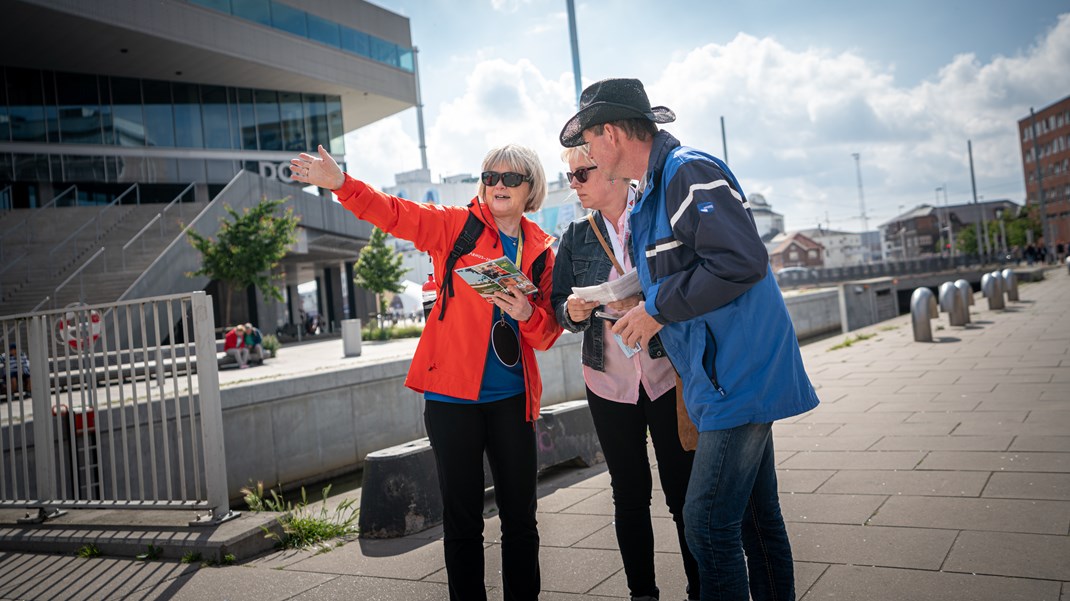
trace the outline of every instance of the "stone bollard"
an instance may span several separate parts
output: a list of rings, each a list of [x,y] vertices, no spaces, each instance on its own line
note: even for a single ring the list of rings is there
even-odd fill
[[[955,286],[962,298],[965,309],[964,312],[966,323],[971,323],[971,318],[969,310],[969,306],[974,305],[975,303],[972,287],[968,281],[964,279],[960,279],[955,282]]]
[[[990,310],[1002,309],[1005,307],[1002,290],[1001,279],[997,272],[983,274],[981,283],[982,293],[988,300]]]
[[[1019,298],[1017,282],[1017,276],[1012,268],[1004,268],[1001,274],[1005,287],[1007,300],[1018,302]]]
[[[351,357],[360,356],[362,351],[362,340],[361,319],[347,319],[342,321],[342,328],[343,350],[345,357]]]
[[[939,309],[948,314],[950,326],[963,326],[968,322],[966,306],[958,289],[953,282],[948,281],[943,283],[939,289]]]
[[[915,290],[911,297],[911,309],[914,337],[915,341],[922,342],[933,342],[930,320],[938,317],[937,302],[931,291],[923,286]]]

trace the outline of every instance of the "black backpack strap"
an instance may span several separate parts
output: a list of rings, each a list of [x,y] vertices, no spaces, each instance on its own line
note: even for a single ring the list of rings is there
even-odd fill
[[[532,282],[537,287],[541,285],[541,279],[546,267],[547,256],[551,248],[547,248],[536,258],[532,265]],[[539,292],[534,293],[533,298],[534,299],[538,298],[541,293],[541,288]]]
[[[474,213],[469,212],[464,226],[445,262],[443,280],[438,296],[440,307],[438,320],[443,320],[449,298],[454,297],[453,270],[458,259],[474,250],[476,243],[484,228],[484,224]]]

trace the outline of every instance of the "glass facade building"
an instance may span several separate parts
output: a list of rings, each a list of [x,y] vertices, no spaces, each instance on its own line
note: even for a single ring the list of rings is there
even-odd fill
[[[332,48],[338,49],[410,72],[414,72],[413,50],[393,43],[375,36],[317,16],[274,0],[190,0],[190,2],[301,37]]]
[[[0,67],[0,145],[0,168],[0,189],[6,189],[8,206],[38,207],[38,182],[53,182],[57,187],[78,184],[78,203],[106,203],[129,187],[129,183],[162,184],[159,195],[148,194],[147,201],[165,202],[189,183],[205,183],[215,190],[228,182],[240,168],[259,169],[255,153],[304,151],[322,144],[336,155],[344,155],[342,108],[339,96],[275,90],[254,89],[7,67]],[[44,152],[2,152],[3,148],[34,146]]]

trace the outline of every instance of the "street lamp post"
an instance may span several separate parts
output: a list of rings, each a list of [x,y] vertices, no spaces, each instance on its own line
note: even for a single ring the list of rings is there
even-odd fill
[[[956,254],[953,226],[947,192],[947,185],[946,183],[940,188],[943,190],[944,198],[945,217],[947,222],[949,243],[950,247],[950,255],[953,260]]]
[[[995,214],[999,224],[1001,243],[1003,256],[1001,258],[1001,262],[1005,259],[1008,253],[1008,249],[1006,236],[1005,225],[1003,218],[1004,208],[996,208]]]
[[[900,245],[902,260],[906,261],[907,255],[905,237],[905,228],[903,220],[903,213],[904,205],[899,205],[899,217],[897,223],[899,229]]]
[[[944,223],[946,220],[946,209],[941,212],[940,205],[940,192],[943,187],[936,187],[934,191],[934,204],[937,210],[939,216],[938,221],[940,233],[940,251],[941,257],[946,247],[945,228]]]

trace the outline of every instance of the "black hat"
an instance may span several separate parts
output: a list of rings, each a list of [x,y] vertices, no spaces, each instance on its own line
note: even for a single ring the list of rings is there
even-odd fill
[[[559,137],[561,144],[566,147],[575,147],[584,144],[582,132],[592,126],[619,120],[637,118],[645,118],[657,123],[672,123],[676,117],[673,111],[663,106],[651,107],[642,83],[637,79],[614,78],[603,80],[589,86],[582,92],[580,100],[580,109],[564,126]]]

